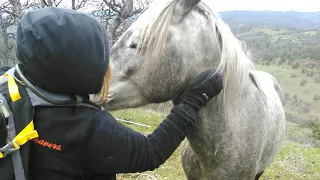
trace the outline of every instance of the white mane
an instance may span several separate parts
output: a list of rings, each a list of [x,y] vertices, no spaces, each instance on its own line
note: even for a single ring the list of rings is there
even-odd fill
[[[217,13],[213,11],[214,4],[209,0],[205,0],[198,3],[198,7],[204,11],[212,27],[212,36],[221,35],[221,42],[216,44],[222,44],[219,48],[221,59],[218,67],[218,71],[223,74],[224,80],[224,89],[218,97],[218,100],[223,107],[228,107],[230,103],[232,103],[233,99],[240,96],[249,79],[249,71],[255,68],[243,48],[241,42],[237,40],[231,31],[228,25],[224,23],[222,19]],[[138,47],[141,48],[146,57],[145,61],[148,65],[148,67],[156,67],[155,64],[159,63],[159,59],[166,45],[168,32],[168,27],[170,24],[175,6],[179,0],[154,0],[147,11],[143,13],[143,14],[136,23],[139,23],[139,27],[142,27],[142,32]],[[218,32],[214,34],[216,27]],[[216,41],[220,38],[215,37]]]

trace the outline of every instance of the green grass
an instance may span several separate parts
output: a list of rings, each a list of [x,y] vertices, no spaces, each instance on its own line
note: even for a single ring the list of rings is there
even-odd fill
[[[309,180],[316,180],[320,179],[320,149],[313,149],[301,146],[302,145],[289,141],[285,141],[279,154],[276,160],[265,172],[261,179],[264,180],[274,179],[293,180],[300,180],[304,179]]]
[[[317,140],[312,137],[312,131],[311,129],[307,127],[302,127],[304,126],[295,123],[287,122],[286,131],[286,140],[301,144],[302,146],[307,147],[320,147],[320,140]]]
[[[301,137],[310,133],[309,129],[303,128],[293,123],[287,123],[287,137],[276,160],[265,172],[261,179],[266,180],[274,179],[281,180],[299,180],[303,179],[310,180],[320,180],[320,149],[315,149],[290,141],[290,138],[295,137]],[[118,175],[118,179],[123,180],[135,180],[137,179],[142,180],[153,179],[145,175],[151,176],[159,180],[186,180],[182,167],[178,148],[170,158],[159,168],[153,171],[142,173],[122,174]],[[130,118],[135,122],[136,122],[151,126],[150,128],[127,124],[128,123],[121,123],[133,129],[146,135],[151,133],[165,117],[165,115],[159,113],[137,109],[128,109],[119,111],[111,112],[112,115],[118,118],[124,118],[122,119]]]

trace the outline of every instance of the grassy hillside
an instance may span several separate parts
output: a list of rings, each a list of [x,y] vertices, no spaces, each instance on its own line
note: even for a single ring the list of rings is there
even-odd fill
[[[320,119],[320,78],[320,73],[319,66],[317,66],[312,69],[305,67],[304,68],[305,64],[296,62],[289,64],[286,61],[283,65],[278,65],[276,61],[267,65],[256,64],[256,68],[270,73],[275,76],[282,88],[285,94],[285,106],[286,112],[290,113],[302,118],[307,119],[311,119],[317,117]],[[299,63],[299,67],[295,68],[295,64],[297,67]]]
[[[281,58],[291,60],[312,59],[316,61],[320,61],[320,53],[319,55],[320,47],[320,30],[296,31],[286,28],[278,29],[280,28],[261,26],[259,26],[247,31],[240,33],[234,33],[239,39],[244,41],[248,47],[252,50],[253,59],[256,61],[264,60],[262,61],[269,61],[273,60],[277,58]]]

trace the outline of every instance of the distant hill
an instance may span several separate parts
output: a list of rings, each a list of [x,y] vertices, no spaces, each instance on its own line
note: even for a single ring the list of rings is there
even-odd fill
[[[269,26],[277,28],[284,28],[298,31],[301,30],[303,31],[308,30],[313,30],[320,29],[320,12],[308,12],[286,11],[249,11],[243,10],[245,11],[230,11],[220,12],[221,16],[228,25],[232,28],[235,33],[239,33],[247,31],[254,27],[261,26]]]
[[[320,62],[320,12],[308,12],[286,11],[228,11],[224,12],[220,12],[220,14],[223,19],[230,27],[235,36],[244,41],[252,51],[253,59],[257,60],[270,61],[279,58],[294,60],[299,59],[305,59],[309,58]]]

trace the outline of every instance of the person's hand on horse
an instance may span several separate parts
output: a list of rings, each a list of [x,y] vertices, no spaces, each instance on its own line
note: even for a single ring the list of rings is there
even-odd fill
[[[215,71],[217,70],[215,69],[207,69],[201,73],[196,76],[189,84],[189,85],[185,91],[172,100],[174,104],[178,104],[182,103],[187,104],[198,110],[207,103],[211,99],[219,94],[223,88],[223,79],[220,73]]]

